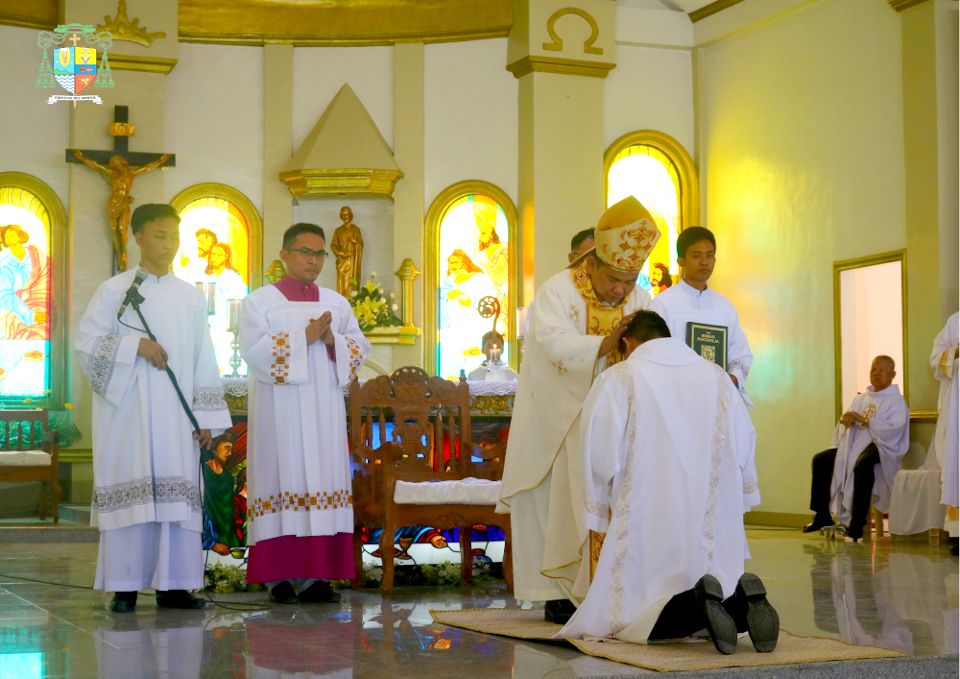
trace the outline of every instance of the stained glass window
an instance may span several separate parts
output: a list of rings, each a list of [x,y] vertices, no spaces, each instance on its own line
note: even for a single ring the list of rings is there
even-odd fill
[[[197,285],[207,299],[210,330],[221,375],[246,376],[246,366],[235,352],[234,333],[239,316],[240,303],[250,289],[250,226],[247,218],[237,205],[221,197],[204,197],[190,201],[180,209],[180,249],[174,262],[173,271],[175,275]]]
[[[50,212],[39,196],[22,187],[0,185],[0,400],[8,401],[45,399],[50,394],[52,369],[51,314],[52,293],[51,254],[52,221]]]
[[[633,194],[651,213],[661,231],[661,237],[647,261],[639,278],[639,284],[654,294],[668,287],[679,274],[679,267],[676,261],[676,242],[679,232],[688,226],[697,224],[699,214],[697,172],[690,155],[677,140],[663,133],[651,130],[644,130],[626,134],[611,145],[605,155],[607,206]]]
[[[510,225],[503,205],[493,196],[475,192],[454,198],[443,210],[439,222],[436,298],[438,335],[437,364],[438,376],[455,379],[463,371],[468,374],[485,360],[481,347],[483,335],[495,329],[505,340],[510,338],[510,321],[513,311],[510,292]],[[509,362],[510,345],[504,341],[501,358],[504,363]]]

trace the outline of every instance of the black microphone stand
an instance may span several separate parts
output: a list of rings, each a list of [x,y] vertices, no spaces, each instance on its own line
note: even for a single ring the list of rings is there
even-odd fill
[[[200,436],[200,426],[190,407],[187,403],[178,383],[177,378],[168,364],[165,369],[168,376],[175,390],[183,409],[186,414],[198,437]],[[146,299],[136,290],[130,290],[127,294],[127,301],[132,306],[140,320],[147,335],[150,340],[156,343],[157,341],[140,309],[140,304]]]

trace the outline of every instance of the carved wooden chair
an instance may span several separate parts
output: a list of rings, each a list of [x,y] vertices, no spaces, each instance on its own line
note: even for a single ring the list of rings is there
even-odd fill
[[[401,367],[388,376],[379,376],[361,385],[354,380],[349,389],[350,444],[353,467],[353,490],[355,519],[354,554],[358,578],[362,577],[362,551],[361,528],[383,528],[379,546],[383,564],[382,593],[389,593],[393,589],[395,532],[399,526],[424,525],[439,528],[460,528],[461,573],[465,583],[472,583],[472,525],[491,524],[502,527],[505,535],[504,574],[508,587],[512,588],[512,560],[509,516],[494,514],[504,459],[502,447],[484,448],[474,446],[471,439],[470,398],[467,382],[456,383],[428,375],[418,367]],[[392,420],[393,430],[388,439],[388,422]]]
[[[49,501],[54,524],[60,520],[58,508],[61,492],[58,476],[58,447],[55,432],[49,429],[47,410],[0,410],[0,482],[41,482],[40,491],[39,515],[41,520],[45,520]]]

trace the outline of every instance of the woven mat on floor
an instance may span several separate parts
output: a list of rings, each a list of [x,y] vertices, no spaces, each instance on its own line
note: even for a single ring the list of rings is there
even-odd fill
[[[583,653],[655,671],[679,671],[794,664],[846,660],[902,657],[905,653],[880,647],[855,645],[834,639],[796,636],[781,630],[777,647],[773,653],[756,653],[748,637],[740,638],[737,653],[728,656],[717,653],[709,639],[644,645],[614,641],[594,641],[566,640]],[[451,611],[431,611],[432,618],[438,623],[485,633],[530,640],[552,640],[560,625],[543,621],[543,610],[489,609],[466,609]]]

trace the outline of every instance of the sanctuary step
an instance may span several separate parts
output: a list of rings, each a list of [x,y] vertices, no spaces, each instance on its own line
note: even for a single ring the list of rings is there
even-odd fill
[[[75,506],[70,509],[76,509],[77,513],[67,513],[68,506],[60,506],[60,522],[55,525],[49,517],[43,521],[35,516],[0,518],[0,543],[78,543],[97,542],[99,538],[99,530],[89,525],[89,509]]]

